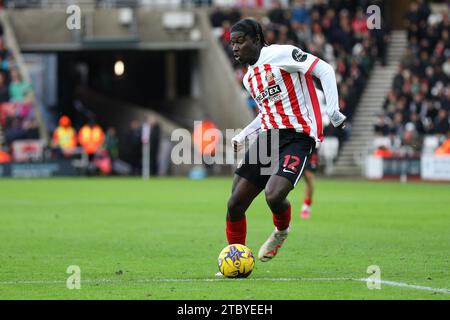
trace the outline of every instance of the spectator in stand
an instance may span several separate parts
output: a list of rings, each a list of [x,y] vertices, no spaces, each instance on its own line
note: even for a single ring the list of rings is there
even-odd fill
[[[222,27],[224,21],[227,19],[225,14],[220,7],[216,6],[214,6],[210,15],[210,21],[213,28],[218,28]]]
[[[287,12],[283,9],[280,1],[278,0],[272,0],[271,4],[271,8],[268,13],[268,17],[272,23],[276,24],[281,25],[289,26],[289,18]]]
[[[434,124],[435,129],[435,133],[445,135],[450,129],[449,116],[447,110],[443,109],[439,109],[438,115],[435,121],[435,126]]]
[[[422,140],[421,138],[418,134],[416,130],[414,125],[411,123],[407,123],[405,127],[405,129],[402,136],[402,151],[407,154],[411,156],[420,156],[420,152],[422,148]]]
[[[409,10],[406,14],[405,19],[405,23],[408,33],[408,40],[411,40],[412,37],[417,36],[418,36],[419,32],[419,28],[418,27],[420,23],[421,19],[419,12],[419,8],[417,3],[418,2],[414,1],[410,3]]]
[[[141,140],[141,131],[139,121],[133,120],[130,124],[130,126],[125,136],[126,145],[124,157],[125,161],[131,165],[132,169],[132,174],[139,174],[141,170],[142,147]]]
[[[425,127],[421,119],[418,114],[419,113],[413,112],[410,115],[409,122],[406,124],[410,123],[412,124],[419,135],[424,135],[425,133]]]
[[[297,38],[300,47],[305,49],[312,41],[312,35],[310,27],[308,24],[301,23],[294,21],[293,20],[292,26],[294,30],[294,32]]]
[[[420,93],[416,93],[414,96],[414,98],[409,105],[409,111],[412,112],[420,112],[424,106],[425,102],[423,95]]]
[[[356,39],[361,40],[369,35],[369,31],[367,27],[367,18],[364,13],[363,9],[360,7],[357,8],[356,14],[352,21],[352,28],[354,32]]]
[[[119,155],[119,143],[116,131],[117,130],[113,127],[109,127],[106,132],[104,144],[103,148],[107,151],[109,155],[112,160],[118,159]]]
[[[0,56],[4,59],[8,57],[9,55],[9,53],[6,47],[5,46],[4,42],[3,37],[0,37]]]
[[[419,18],[421,22],[427,22],[429,17],[431,13],[431,10],[427,0],[418,0],[417,3]]]
[[[342,10],[339,15],[339,27],[334,30],[333,34],[333,38],[332,42],[340,45],[344,49],[346,54],[350,54],[351,53],[356,40],[354,36],[349,17],[349,12],[346,10]]]
[[[0,103],[4,102],[8,102],[10,98],[9,95],[9,90],[7,86],[6,81],[5,74],[2,72],[0,72]]]
[[[387,123],[388,122],[385,116],[384,115],[380,115],[377,122],[374,126],[374,130],[376,135],[379,136],[387,136],[389,132],[389,127]]]
[[[4,72],[8,72],[10,70],[8,60],[0,55],[0,70]]]
[[[326,37],[328,42],[331,42],[332,38],[333,30],[335,30],[338,26],[338,19],[336,15],[336,11],[332,8],[328,8],[322,20],[322,26]]]
[[[10,93],[10,100],[13,102],[24,102],[26,99],[28,94],[31,93],[32,88],[30,83],[27,82],[23,80],[18,70],[16,69],[12,69],[10,73],[11,77],[11,81],[9,89]]]
[[[24,139],[28,139],[33,140],[39,139],[39,125],[36,119],[34,118],[27,118],[29,119],[24,119],[22,127],[25,133],[24,135]]]
[[[7,125],[5,131],[5,140],[7,145],[10,146],[14,140],[24,139],[25,134],[24,130],[22,128],[22,124],[20,119],[16,117],[8,119]]]
[[[384,110],[386,116],[392,119],[396,109],[397,96],[394,90],[391,90],[388,95],[383,106],[383,110]]]
[[[305,0],[294,0],[292,7],[291,14],[292,18],[292,22],[302,24],[310,24],[311,20],[310,14],[308,9],[305,4]]]

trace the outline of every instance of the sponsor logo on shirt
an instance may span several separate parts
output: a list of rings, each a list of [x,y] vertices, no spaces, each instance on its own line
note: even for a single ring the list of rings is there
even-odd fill
[[[258,103],[262,103],[264,100],[268,100],[270,102],[275,102],[281,100],[281,89],[279,85],[274,85],[268,87],[258,95],[255,99]]]
[[[294,49],[292,52],[292,57],[295,61],[299,62],[303,62],[306,61],[307,57],[307,54],[297,49]]]

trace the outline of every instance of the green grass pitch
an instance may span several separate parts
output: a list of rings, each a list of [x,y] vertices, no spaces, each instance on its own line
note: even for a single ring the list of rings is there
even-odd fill
[[[221,178],[198,181],[183,179],[157,179],[146,181],[138,179],[78,179],[0,180],[0,299],[450,299],[450,185],[446,184],[318,180],[311,219],[303,222],[299,216],[304,189],[302,182],[289,196],[293,207],[292,232],[276,258],[268,263],[257,262],[255,269],[249,279],[216,279],[218,253],[226,245],[225,224],[226,203],[231,190],[231,178]],[[247,245],[256,253],[273,228],[271,216],[263,197],[259,196],[247,213],[248,229]],[[354,281],[370,276],[366,272],[369,265],[380,266],[382,280],[381,289],[369,289],[364,281]],[[67,268],[73,264],[81,269],[81,290],[66,288]]]

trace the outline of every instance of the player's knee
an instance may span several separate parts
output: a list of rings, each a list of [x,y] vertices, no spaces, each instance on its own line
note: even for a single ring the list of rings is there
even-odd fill
[[[265,196],[267,204],[272,208],[277,207],[281,205],[285,199],[285,197],[284,192],[282,192],[279,190],[271,189],[273,190],[266,190],[265,192]]]

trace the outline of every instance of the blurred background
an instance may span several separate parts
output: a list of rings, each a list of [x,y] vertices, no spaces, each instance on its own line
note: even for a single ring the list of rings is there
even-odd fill
[[[361,177],[371,179],[429,180],[450,181],[450,26],[448,1],[404,0],[389,1],[349,0],[133,0],[2,0],[0,8],[0,177],[97,176],[188,176],[196,178],[231,174],[234,165],[173,164],[170,154],[178,141],[171,141],[172,132],[178,128],[185,128],[186,138],[194,140],[193,152],[203,152],[204,141],[195,134],[195,121],[203,121],[208,127],[221,130],[243,128],[255,117],[258,108],[241,84],[246,69],[234,61],[229,45],[230,27],[241,18],[253,17],[262,23],[269,44],[293,44],[327,61],[336,71],[341,109],[350,121],[345,131],[336,130],[330,125],[325,128],[325,139],[319,150],[319,174],[326,176]],[[370,28],[369,20],[379,22],[380,28]],[[380,12],[368,10],[373,4]]]

